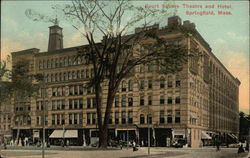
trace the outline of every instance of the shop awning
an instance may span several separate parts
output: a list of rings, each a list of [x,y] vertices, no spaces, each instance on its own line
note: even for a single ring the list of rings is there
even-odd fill
[[[78,131],[76,130],[66,130],[65,135],[64,137],[67,138],[78,138]]]
[[[53,133],[48,137],[51,138],[64,138],[62,137],[67,138],[77,138],[78,136],[78,131],[76,130],[54,130]]]
[[[212,139],[211,136],[210,136],[204,131],[202,131],[201,139]]]
[[[235,134],[230,134],[228,133],[229,136],[234,139],[238,139],[237,136],[233,135]]]

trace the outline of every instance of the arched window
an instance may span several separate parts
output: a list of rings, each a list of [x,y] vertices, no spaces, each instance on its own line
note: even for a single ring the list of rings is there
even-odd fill
[[[141,114],[140,117],[140,124],[144,124],[145,123],[145,119],[143,114]]]
[[[125,80],[123,80],[122,83],[122,90],[123,92],[127,90],[126,89],[127,85]]]
[[[166,78],[162,77],[160,79],[160,88],[165,88],[165,79]]]

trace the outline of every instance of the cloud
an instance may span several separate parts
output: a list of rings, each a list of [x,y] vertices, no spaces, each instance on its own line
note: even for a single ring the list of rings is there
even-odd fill
[[[245,42],[250,38],[247,36],[238,36],[236,33],[232,32],[227,32],[227,36],[233,39],[243,41],[241,42]]]

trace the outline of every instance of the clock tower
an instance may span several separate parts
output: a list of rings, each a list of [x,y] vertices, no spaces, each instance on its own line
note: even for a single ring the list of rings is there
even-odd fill
[[[56,18],[56,21],[54,25],[50,27],[49,28],[49,36],[48,51],[58,50],[59,49],[63,49],[63,41],[62,28],[58,26],[58,23]]]

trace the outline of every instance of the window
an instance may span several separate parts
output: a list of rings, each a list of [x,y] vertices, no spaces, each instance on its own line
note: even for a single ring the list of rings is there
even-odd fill
[[[119,107],[119,96],[117,96],[119,95],[115,96],[115,107]]]
[[[91,107],[96,108],[96,99],[94,98],[92,98],[92,102],[93,106]]]
[[[165,123],[164,110],[161,110],[160,113],[160,123]]]
[[[170,76],[168,76],[168,88],[171,88],[172,86],[172,77]]]
[[[148,89],[152,89],[152,80],[148,80]]]
[[[160,98],[160,104],[165,104],[165,99],[164,95],[161,95]]]
[[[78,86],[76,84],[74,87],[74,95],[78,95]]]
[[[57,114],[57,125],[60,125],[60,114]]]
[[[72,80],[76,79],[75,78],[75,71],[72,71]]]
[[[140,116],[140,124],[144,124],[145,122],[144,115],[142,113]]]
[[[148,72],[152,72],[153,70],[153,66],[150,64],[147,65],[148,71]]]
[[[69,109],[72,109],[73,107],[73,100],[71,99],[69,99]]]
[[[81,70],[81,79],[84,79],[85,78],[85,74],[84,70]]]
[[[40,125],[40,117],[37,117],[36,122],[37,125]],[[52,121],[53,121],[53,120],[52,119]]]
[[[168,110],[167,113],[167,121],[168,123],[172,123],[172,110]]]
[[[91,98],[87,98],[87,108],[91,108]]]
[[[92,124],[96,124],[96,113],[92,113]]]
[[[80,77],[80,72],[81,71],[77,70],[76,77],[76,79],[79,79]]]
[[[170,96],[168,96],[168,104],[172,104],[172,97]]]
[[[180,110],[175,110],[175,123],[180,123]]]
[[[83,113],[79,113],[79,123],[80,125],[83,124]]]
[[[58,80],[58,76],[56,72],[55,74],[55,82],[59,81]]]
[[[122,107],[125,107],[126,105],[126,95],[122,95]]]
[[[140,90],[144,90],[144,80],[140,80],[140,85],[139,86]]]
[[[57,100],[57,110],[60,110],[61,102],[60,100]]]
[[[52,88],[52,96],[56,96],[56,88]]]
[[[148,96],[148,105],[152,105],[152,96]]]
[[[125,92],[126,91],[126,87],[127,87],[126,81],[122,81],[122,92]]]
[[[128,123],[131,124],[133,123],[133,111],[129,111],[128,114]]]
[[[55,114],[52,114],[52,125],[55,125]]]
[[[181,86],[180,77],[179,75],[176,75],[176,87],[180,87]]]
[[[152,115],[150,114],[148,115],[147,116],[147,122],[148,124],[152,124]]]
[[[126,124],[126,111],[122,111],[122,117],[121,115],[122,120],[122,124]]]
[[[65,71],[63,74],[63,81],[66,81],[67,80],[67,76]]]
[[[115,113],[115,124],[119,124],[119,112],[117,110]]]
[[[78,114],[76,113],[74,113],[74,124],[78,124]]]
[[[82,95],[83,95],[83,86],[81,85],[79,85],[79,94]]]
[[[68,72],[68,80],[71,80],[71,72]]]
[[[78,109],[78,99],[74,99],[74,109]]]
[[[65,108],[65,100],[62,100],[62,107],[61,107],[63,111]]]
[[[140,106],[143,106],[144,104],[144,96],[140,96]]]
[[[61,124],[64,125],[65,123],[65,114],[61,114]]]
[[[83,109],[83,99],[79,99],[79,109]]]
[[[72,124],[72,114],[69,114],[69,124]]]
[[[72,96],[73,94],[73,86],[69,86],[69,96]]]
[[[111,112],[110,111],[109,120],[109,124],[112,124],[112,117],[113,113]]]
[[[133,82],[134,81],[130,80],[128,82],[128,89],[129,91],[133,91]]]
[[[140,72],[143,73],[144,73],[145,69],[145,67],[142,63],[140,66]]]
[[[133,97],[129,97],[128,100],[128,106],[133,106]]]
[[[87,124],[90,124],[90,113],[87,113]]]
[[[57,109],[55,107],[55,101],[53,99],[52,104],[52,110],[53,110]]]
[[[165,81],[164,77],[161,77],[160,80],[160,88],[165,88]]]
[[[180,96],[176,96],[175,99],[175,104],[180,104]]]
[[[62,96],[65,96],[65,87],[62,87]]]
[[[61,96],[61,87],[57,87],[57,96]]]

